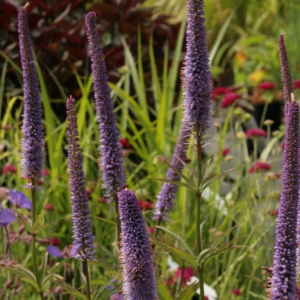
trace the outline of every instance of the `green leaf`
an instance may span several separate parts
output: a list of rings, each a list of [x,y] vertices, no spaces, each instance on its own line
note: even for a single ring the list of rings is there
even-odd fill
[[[189,178],[187,177],[181,172],[176,168],[170,164],[166,162],[162,161],[170,168],[178,175],[182,178],[185,179],[186,182],[190,182]]]
[[[208,249],[203,249],[205,250],[201,251],[197,259],[197,264],[200,265],[200,263],[204,261],[205,257],[209,255],[212,252],[218,250],[217,248],[206,248]]]
[[[88,300],[87,296],[84,294],[78,291],[74,292],[68,292],[67,294],[73,295],[77,298],[85,300]],[[64,294],[66,294],[65,292]]]
[[[193,187],[185,183],[179,181],[167,180],[168,179],[154,178],[148,177],[149,179],[163,181],[161,182],[165,182],[175,185],[185,187],[190,190],[193,191]]]
[[[262,299],[266,300],[269,298],[267,297],[262,295],[249,291],[249,294],[254,297],[258,299]]]
[[[194,268],[197,268],[197,264],[194,257],[190,254],[178,248],[170,246],[164,243],[160,242],[156,240],[151,239],[151,243],[152,242],[163,248],[174,255],[179,256],[179,257],[184,259],[188,261]]]
[[[172,236],[185,247],[185,249],[189,252],[191,256],[195,258],[196,256],[195,252],[193,250],[184,240],[184,239],[174,232],[164,227],[159,226],[155,226],[158,228],[168,233]]]
[[[230,169],[229,169],[223,172],[219,173],[213,174],[205,178],[201,183],[201,191],[204,191],[211,183],[219,178],[224,175],[230,172],[236,168],[232,168]]]
[[[192,299],[192,298],[195,294],[197,290],[199,287],[199,285],[198,280],[190,284],[187,288],[182,291],[177,299],[179,300],[184,299]]]
[[[174,298],[172,298],[168,289],[165,283],[159,278],[158,279],[158,289],[160,297],[160,299],[167,300],[171,300]]]
[[[57,273],[62,266],[71,258],[69,257],[70,258],[66,258],[59,262],[54,264],[55,265],[51,268],[50,273],[53,274]]]
[[[32,278],[25,277],[21,277],[21,281],[22,280],[30,284],[35,288],[38,293],[40,293],[41,290],[40,289],[36,281],[31,279]]]
[[[27,221],[21,212],[16,211],[17,217],[19,221],[23,224],[28,232],[31,233],[33,232],[32,223],[31,225],[31,221],[29,218],[28,221]]]
[[[97,290],[93,296],[93,300],[102,299],[100,298],[99,298],[105,289],[115,281],[119,277],[120,273],[120,270],[112,279],[104,284]]]
[[[88,262],[91,264],[93,264],[103,267],[105,269],[113,271],[117,271],[118,269],[118,267],[114,265],[107,261],[108,260],[102,259],[101,258],[99,259]]]
[[[98,216],[91,215],[92,218],[96,218],[110,224],[115,226],[116,225],[115,222],[112,221]]]
[[[40,225],[36,228],[36,232],[40,232],[39,231],[55,224],[59,222],[62,218],[59,218],[59,219],[49,222],[48,221],[45,225],[44,220],[41,225]]]

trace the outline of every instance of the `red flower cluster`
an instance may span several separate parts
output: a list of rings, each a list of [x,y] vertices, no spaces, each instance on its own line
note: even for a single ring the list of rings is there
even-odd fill
[[[48,243],[50,245],[56,246],[60,245],[60,240],[56,237],[51,237],[53,238],[49,238]]]
[[[297,79],[294,83],[294,89],[300,89],[300,79]]]
[[[257,162],[251,166],[250,171],[249,169],[249,173],[251,173],[263,171],[267,171],[271,169],[271,165],[267,163],[261,162],[257,161],[259,162]]]
[[[277,86],[273,83],[271,82],[263,82],[259,84],[258,87],[259,89],[264,90],[268,90],[273,89]]]
[[[227,92],[221,102],[221,107],[224,108],[228,107],[229,106],[233,103],[238,99],[240,98],[240,95],[234,92],[229,92],[228,94]]]
[[[182,283],[183,285],[187,285],[187,281],[188,283],[194,275],[195,276],[194,270],[192,268],[188,267],[187,266],[184,270],[183,274]],[[176,275],[178,278],[181,277],[182,273],[182,270],[179,266],[176,273]]]
[[[224,149],[222,152],[222,156],[224,157],[232,151],[228,148]]]
[[[141,199],[138,199],[138,204],[141,210],[151,210],[152,208],[152,203]]]
[[[17,168],[12,164],[7,164],[3,167],[2,172],[2,174],[5,175],[8,173],[17,173]]]
[[[267,134],[265,130],[261,129],[249,129],[246,131],[246,135],[248,138],[255,137],[265,137]]]
[[[232,90],[226,87],[218,87],[214,89],[213,94],[213,98],[217,98],[218,95],[223,95],[229,93],[233,92],[232,91]]]
[[[238,289],[233,289],[231,292],[232,295],[236,295],[237,296],[242,295],[242,292]]]
[[[131,147],[131,146],[128,140],[126,139],[120,139],[119,141],[120,145],[121,143],[122,149],[130,149]]]

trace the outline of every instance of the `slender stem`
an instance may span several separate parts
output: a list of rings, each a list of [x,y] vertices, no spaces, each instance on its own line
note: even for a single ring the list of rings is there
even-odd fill
[[[269,101],[266,101],[264,105],[264,107],[262,115],[260,122],[260,128],[262,128],[264,120],[266,116],[267,109],[269,104]]]
[[[200,228],[201,214],[201,196],[202,194],[200,190],[200,186],[202,181],[202,155],[201,134],[201,128],[198,124],[196,127],[197,150],[197,156],[198,178],[198,189],[196,193],[197,208],[196,225],[197,247],[197,257],[202,251],[202,244]],[[204,290],[203,271],[203,267],[201,263],[198,268],[199,280],[200,296],[200,300],[204,300]]]
[[[119,215],[119,207],[118,196],[116,192],[115,194],[114,192],[113,197],[115,204],[115,209],[116,227],[116,231],[115,244],[116,242],[115,249],[119,250],[120,237],[121,231],[121,227]]]
[[[83,259],[83,271],[85,275],[86,279],[86,293],[88,300],[91,300],[90,287],[89,273],[88,270],[88,262],[86,258],[84,261]]]
[[[6,249],[5,253],[6,252],[8,248],[9,258],[10,259],[12,258],[12,254],[10,240],[9,234],[7,226],[4,226],[5,231],[6,235],[7,242]]]

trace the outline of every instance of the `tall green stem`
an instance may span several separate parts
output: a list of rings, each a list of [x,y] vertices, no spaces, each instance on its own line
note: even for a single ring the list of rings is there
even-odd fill
[[[201,135],[202,131],[200,126],[196,126],[197,151],[197,156],[198,178],[198,189],[196,193],[197,209],[196,224],[197,246],[197,257],[202,251],[202,241],[200,224],[201,218],[201,198],[202,192],[200,191],[200,187],[202,180],[202,154]],[[204,300],[204,291],[203,270],[203,266],[200,262],[200,266],[198,266],[199,281],[200,295],[200,300]]]
[[[83,260],[83,271],[86,278],[86,291],[87,299],[90,300],[91,300],[90,287],[89,273],[88,270],[88,262],[85,258],[85,260]]]
[[[115,204],[115,209],[116,227],[116,239],[115,237],[116,247],[114,248],[119,249],[120,236],[121,232],[121,227],[119,215],[119,207],[118,196],[116,192],[115,194],[114,192],[113,197]]]

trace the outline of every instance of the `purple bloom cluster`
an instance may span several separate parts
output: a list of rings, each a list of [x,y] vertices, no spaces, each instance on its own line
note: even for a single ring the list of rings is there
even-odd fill
[[[71,96],[67,100],[67,114],[68,156],[68,163],[70,178],[72,209],[73,229],[74,237],[73,247],[71,255],[84,260],[88,259],[92,260],[94,259],[93,246],[93,238],[91,227],[90,212],[88,204],[88,196],[86,191],[84,175],[82,168],[82,156],[78,142],[78,134],[76,112],[75,105],[75,101]]]
[[[299,160],[297,155],[299,147],[299,104],[295,101],[286,103],[287,116],[286,117],[286,127],[285,144],[283,156],[283,178],[280,204],[278,212],[278,220],[276,228],[276,242],[274,258],[274,269],[271,292],[272,292],[272,300],[292,299],[296,299],[296,247],[297,249],[296,240],[297,214],[298,204],[299,173],[298,166]]]
[[[203,0],[188,0],[187,31],[186,29],[187,39],[187,44],[186,63],[183,74],[184,87],[185,91],[185,116],[191,125],[196,125],[202,128],[208,128],[211,124],[210,116],[211,110],[211,99],[212,87],[210,69],[209,65],[208,50],[206,42],[206,33],[204,14],[204,7]]]
[[[102,50],[100,43],[100,38],[96,26],[96,12],[89,12],[86,16],[86,29],[88,40],[88,45],[91,58],[94,92],[96,106],[96,110],[98,118],[100,136],[101,144],[100,151],[102,155],[102,163],[104,187],[108,192],[108,196],[114,194],[124,186],[125,182],[125,175],[123,167],[123,163],[121,146],[119,142],[119,134],[114,113],[113,102],[110,93],[110,89],[108,85],[108,78],[106,72],[106,67]]]
[[[2,206],[0,204],[0,226],[2,227],[6,226],[10,224],[15,220],[15,216],[13,211],[11,209],[7,209],[3,210]]]
[[[10,190],[9,193],[10,198],[10,202],[14,205],[15,208],[23,208],[29,210],[31,209],[32,203],[23,192],[19,192],[12,190]]]
[[[121,226],[121,236],[122,240],[121,255],[123,286],[123,291],[126,299],[133,300],[154,300],[158,299],[157,288],[153,257],[145,224],[136,196],[131,190],[121,190],[119,197],[119,202]]]
[[[279,56],[281,69],[281,73],[283,89],[284,102],[286,103],[291,102],[291,93],[294,93],[293,84],[291,75],[290,70],[287,53],[284,42],[284,36],[282,33],[279,37],[278,41],[279,49]],[[285,108],[285,113],[287,113],[286,109]]]
[[[20,54],[23,76],[24,102],[24,118],[22,130],[23,134],[22,147],[23,154],[22,161],[22,176],[36,182],[40,178],[42,177],[43,153],[42,115],[42,111],[37,73],[35,68],[28,25],[28,19],[26,6],[21,8],[20,8],[18,16],[18,26],[19,36]]]
[[[154,219],[158,220],[159,219],[166,221],[166,217],[168,213],[170,213],[174,205],[174,201],[173,200],[176,196],[177,191],[179,186],[164,182],[164,183],[158,195],[156,205],[155,203]],[[186,122],[183,122],[179,135],[176,147],[172,158],[171,165],[175,168],[180,172],[183,170],[183,166],[182,161],[185,161],[186,157],[186,153],[188,148],[188,139],[189,141],[191,131],[189,127]],[[179,182],[181,178],[172,168],[169,168],[166,176],[166,180],[177,181]]]

